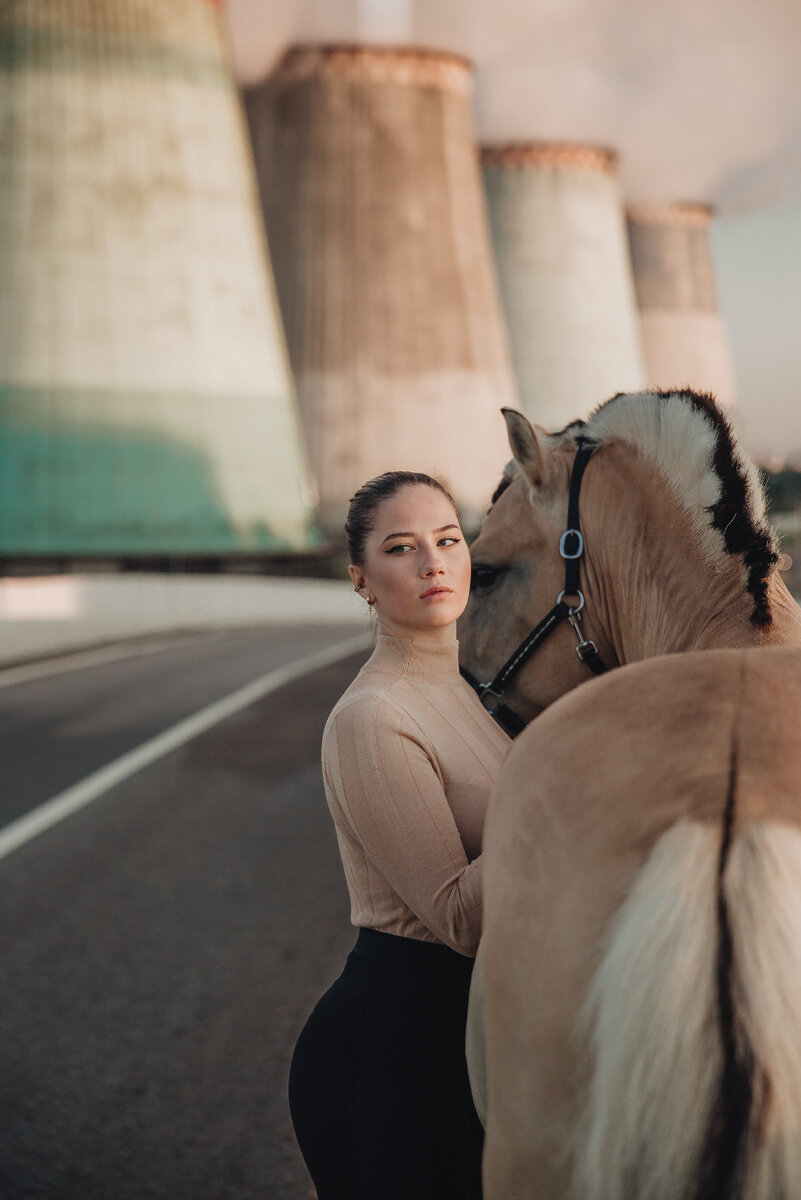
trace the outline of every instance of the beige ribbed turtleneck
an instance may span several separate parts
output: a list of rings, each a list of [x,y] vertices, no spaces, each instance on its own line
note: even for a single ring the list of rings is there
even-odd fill
[[[510,741],[490,718],[458,671],[458,644],[432,645],[379,635],[375,651],[330,714],[323,737],[323,775],[349,889],[353,924],[424,941],[444,943],[465,955],[475,955],[481,928],[480,856],[484,818],[491,787]]]

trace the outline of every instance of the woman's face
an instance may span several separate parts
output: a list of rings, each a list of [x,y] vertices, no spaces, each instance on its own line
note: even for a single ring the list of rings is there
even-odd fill
[[[382,633],[394,636],[449,640],[455,636],[455,622],[465,608],[468,599],[471,568],[469,553],[452,503],[439,490],[424,484],[404,486],[393,496],[381,502],[375,512],[375,525],[366,542],[363,566],[349,566],[351,578],[365,599],[373,597]]]

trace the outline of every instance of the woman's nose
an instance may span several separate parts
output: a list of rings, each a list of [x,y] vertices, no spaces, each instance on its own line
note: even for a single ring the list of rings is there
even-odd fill
[[[422,573],[424,577],[435,575],[443,570],[441,556],[433,551],[427,558]]]

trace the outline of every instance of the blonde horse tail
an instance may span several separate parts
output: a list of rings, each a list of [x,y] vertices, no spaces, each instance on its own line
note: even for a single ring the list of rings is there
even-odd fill
[[[731,803],[722,830],[709,823],[681,820],[659,839],[617,916],[608,949],[595,978],[587,1009],[592,1066],[575,1155],[575,1196],[589,1200],[801,1200],[801,834],[795,827],[769,822],[744,825],[733,835]]]

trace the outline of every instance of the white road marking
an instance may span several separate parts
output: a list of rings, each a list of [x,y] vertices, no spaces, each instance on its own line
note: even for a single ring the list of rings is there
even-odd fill
[[[299,677],[324,667],[367,648],[370,640],[369,635],[361,634],[277,668],[184,719],[83,779],[0,830],[0,860],[31,840],[78,811],[120,783],[224,720]]]
[[[150,638],[146,640],[114,644],[94,649],[82,650],[36,662],[0,669],[0,688],[6,687],[67,672],[80,670],[107,663],[175,649],[201,641],[204,645],[228,636],[230,631],[207,633],[201,632],[175,637]]]

